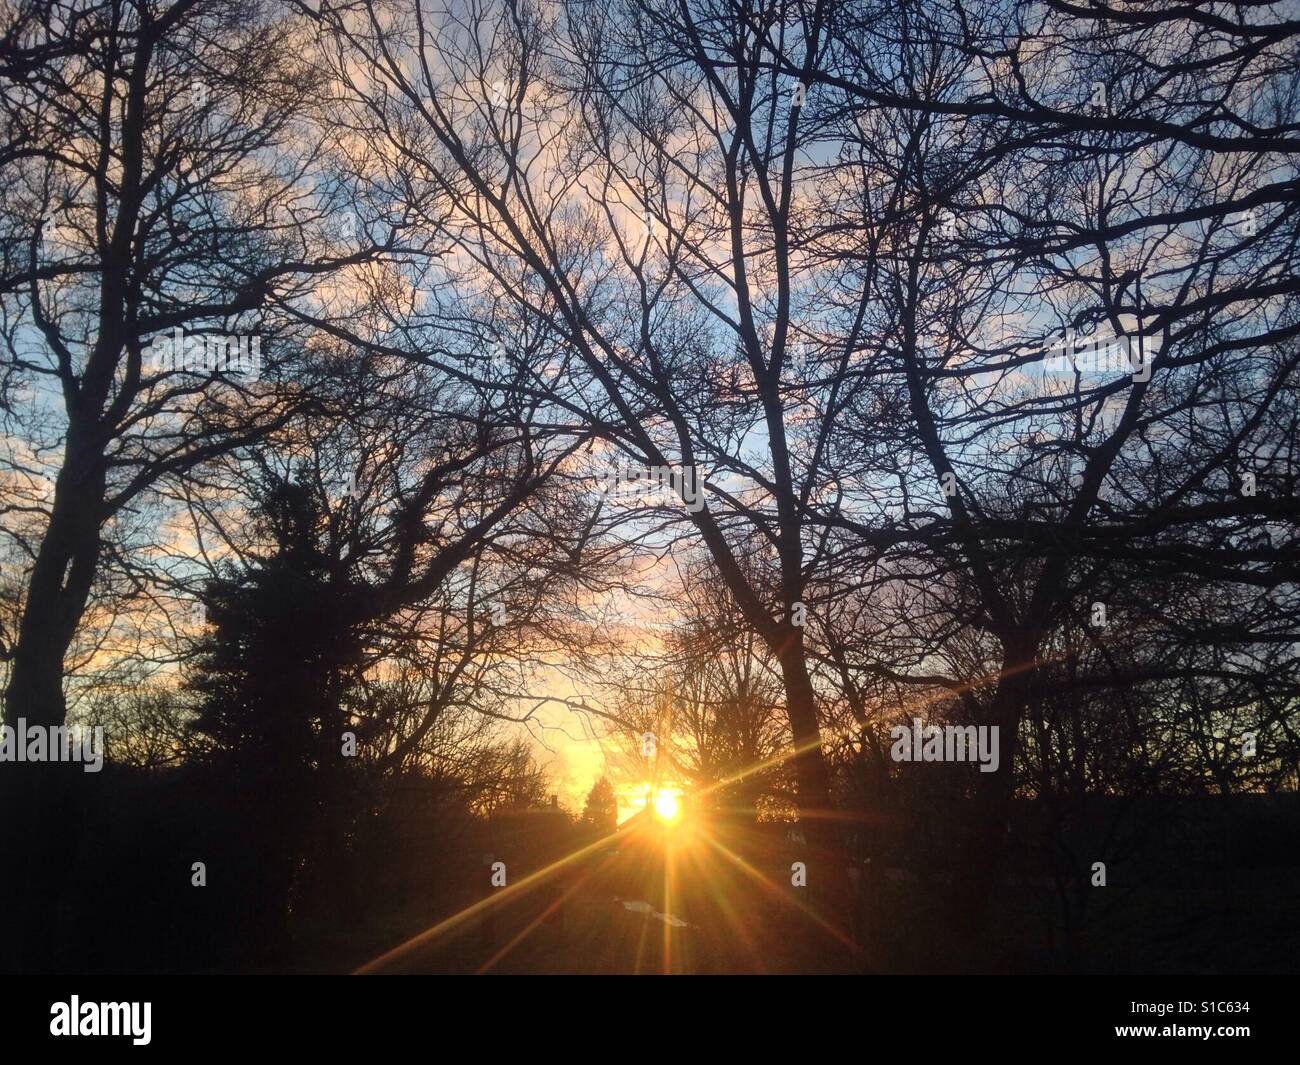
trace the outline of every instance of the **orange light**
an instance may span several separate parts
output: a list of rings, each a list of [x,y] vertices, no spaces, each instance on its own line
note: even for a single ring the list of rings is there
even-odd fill
[[[661,821],[668,822],[676,821],[680,815],[680,803],[677,794],[671,791],[662,790],[657,792],[654,797],[654,810],[656,815]]]

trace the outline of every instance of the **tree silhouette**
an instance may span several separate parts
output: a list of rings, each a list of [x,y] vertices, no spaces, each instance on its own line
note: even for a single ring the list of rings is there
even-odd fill
[[[582,816],[582,823],[593,832],[603,835],[611,834],[617,828],[617,798],[612,785],[607,777],[603,776],[594,783],[587,796]]]
[[[292,885],[313,823],[326,825],[316,836],[335,839],[346,802],[345,704],[358,683],[364,639],[356,619],[340,608],[348,597],[339,590],[347,576],[322,547],[323,510],[318,499],[302,484],[282,483],[271,486],[254,527],[275,545],[269,557],[209,584],[206,604],[212,628],[201,641],[187,685],[200,701],[193,729],[208,742],[207,758],[248,828],[242,877],[253,922],[251,942],[269,957],[281,957],[287,938],[286,917]]]

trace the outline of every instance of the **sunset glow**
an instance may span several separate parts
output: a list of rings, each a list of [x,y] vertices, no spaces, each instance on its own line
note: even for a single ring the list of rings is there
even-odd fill
[[[871,1021],[908,1033],[897,1055],[1074,1049],[1168,1036],[1257,1059],[1294,1032],[1280,977],[1300,966],[1300,35],[1300,0],[930,0],[873,4],[841,0],[0,0],[0,914],[0,975],[66,978],[8,1002],[1,1045],[101,1037],[183,1051],[216,1033],[293,1049],[376,1054],[412,1031],[435,1050],[485,1014],[478,1055],[581,1054],[600,1027],[677,1036],[700,993],[648,980],[648,1004],[605,975],[775,976],[744,990],[767,1010],[703,1012],[725,1041],[811,1057],[856,1021],[848,1053],[875,1051]],[[466,1009],[428,983],[282,986],[305,976],[344,974],[541,976],[534,986],[465,984]],[[782,976],[846,976],[868,1009],[835,1010],[821,983],[796,1002]],[[273,976],[195,996],[182,974]]]
[[[654,795],[654,811],[657,818],[661,821],[667,823],[676,822],[680,817],[680,808],[679,793],[672,789],[661,789]]]

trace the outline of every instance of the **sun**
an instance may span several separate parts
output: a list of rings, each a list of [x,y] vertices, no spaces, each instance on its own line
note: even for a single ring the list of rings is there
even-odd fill
[[[653,801],[655,815],[662,821],[668,823],[676,821],[680,815],[680,802],[677,794],[671,791],[661,790],[655,793]]]

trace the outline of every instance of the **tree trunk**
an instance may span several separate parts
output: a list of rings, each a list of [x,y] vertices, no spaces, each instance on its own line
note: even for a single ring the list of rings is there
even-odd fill
[[[848,876],[849,856],[843,841],[832,795],[830,773],[823,753],[816,711],[815,695],[804,657],[801,640],[795,637],[779,655],[786,695],[787,711],[795,752],[792,762],[798,787],[798,809],[810,850],[806,861],[809,889],[815,911],[844,938],[845,963],[851,967],[856,964],[856,949],[852,947],[853,905]]]
[[[21,716],[31,724],[55,726],[65,723],[66,707],[62,691],[64,658],[79,625],[91,589],[100,553],[100,521],[106,487],[102,455],[86,461],[84,433],[69,429],[65,461],[56,481],[50,520],[38,550],[29,582],[13,654],[11,673],[5,701],[5,722],[13,726]]]
[[[99,521],[105,486],[102,462],[82,462],[80,434],[69,432],[65,463],[56,483],[50,521],[34,563],[13,654],[10,682],[6,691],[4,721],[11,729],[23,718],[28,726],[59,727],[66,722],[66,704],[63,693],[64,659],[85,609],[99,556]],[[0,806],[6,813],[1,843],[6,875],[0,878],[0,912],[24,914],[21,930],[2,963],[6,969],[29,972],[52,966],[60,904],[76,863],[81,831],[85,777],[81,765],[52,762],[40,763],[6,763],[0,773]]]
[[[1004,657],[1004,666],[992,703],[989,724],[999,727],[999,769],[993,773],[979,773],[975,790],[974,805],[962,876],[954,879],[959,891],[956,901],[961,912],[953,915],[962,933],[959,938],[965,948],[958,964],[981,966],[988,964],[992,929],[991,906],[1005,863],[1014,789],[1019,728],[1037,679],[1034,666],[1036,641],[1024,640],[1010,644]]]

